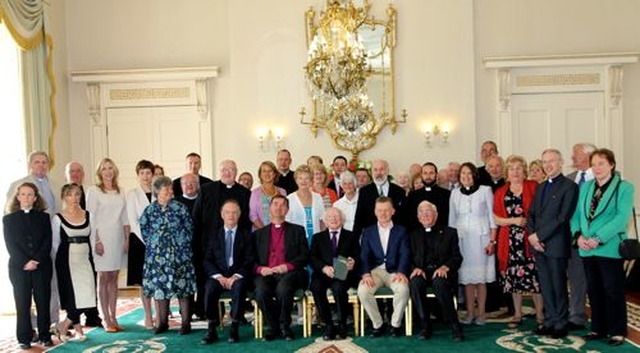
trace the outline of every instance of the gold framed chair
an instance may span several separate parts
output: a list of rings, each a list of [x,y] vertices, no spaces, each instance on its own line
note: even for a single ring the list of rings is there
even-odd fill
[[[256,339],[263,339],[263,314],[257,302],[253,296],[252,302],[254,309],[254,335]],[[309,332],[307,330],[308,327],[306,323],[308,319],[307,316],[307,310],[305,309],[307,304],[307,298],[304,291],[302,289],[298,289],[294,294],[294,302],[301,302],[303,310],[303,337],[305,338],[309,336]]]
[[[348,302],[353,306],[354,331],[354,335],[357,336],[360,331],[360,302],[357,295],[357,290],[351,287],[348,292],[349,298]],[[315,302],[313,296],[311,292],[307,292],[306,311],[306,318],[305,325],[307,326],[306,331],[310,337],[312,333],[312,312]],[[330,304],[336,303],[331,291],[331,289],[328,289],[326,294]]]

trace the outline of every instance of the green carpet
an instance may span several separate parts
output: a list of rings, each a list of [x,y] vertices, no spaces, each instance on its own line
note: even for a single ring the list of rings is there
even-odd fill
[[[142,326],[143,308],[138,308],[119,317],[120,324],[126,329],[122,332],[109,334],[100,329],[96,329],[87,333],[88,340],[81,342],[71,341],[53,348],[48,351],[61,352],[181,352],[185,353],[212,350],[219,352],[294,352],[300,350],[304,352],[356,352],[360,351],[381,352],[415,352],[428,350],[430,352],[467,352],[471,351],[486,352],[491,351],[544,352],[603,352],[613,350],[603,341],[586,343],[578,336],[586,332],[580,332],[563,340],[536,337],[529,332],[534,326],[534,319],[525,320],[520,330],[508,330],[504,323],[490,323],[484,326],[465,326],[465,341],[461,343],[452,342],[450,327],[436,323],[433,337],[427,341],[420,341],[415,337],[392,338],[387,336],[375,339],[364,337],[358,337],[348,341],[325,342],[318,338],[320,330],[314,329],[314,337],[303,339],[301,326],[293,326],[297,339],[289,343],[282,340],[263,342],[253,338],[253,326],[242,326],[240,332],[241,343],[231,344],[226,342],[227,330],[219,331],[221,341],[208,346],[199,345],[199,341],[204,335],[205,322],[195,322],[193,333],[183,336],[178,334],[179,325],[173,327],[168,333],[156,335]],[[638,348],[627,342],[623,346],[615,348],[615,352],[637,352]]]

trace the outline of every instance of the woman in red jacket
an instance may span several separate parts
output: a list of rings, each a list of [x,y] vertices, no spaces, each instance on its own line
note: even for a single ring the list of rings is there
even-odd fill
[[[503,287],[504,293],[512,293],[514,308],[514,316],[508,324],[509,328],[517,328],[522,322],[522,293],[532,293],[533,300],[536,311],[536,317],[538,325],[542,324],[543,317],[542,306],[542,300],[538,275],[533,256],[529,251],[528,234],[526,227],[526,218],[536,190],[537,182],[526,179],[527,164],[523,157],[512,155],[507,158],[505,165],[505,174],[508,182],[494,193],[494,208],[495,222],[499,226],[497,255],[500,275],[499,279]]]

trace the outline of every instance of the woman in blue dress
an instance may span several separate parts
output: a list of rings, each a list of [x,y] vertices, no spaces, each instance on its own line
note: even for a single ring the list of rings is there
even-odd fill
[[[170,178],[162,176],[154,180],[153,189],[157,199],[146,208],[140,219],[140,227],[146,249],[143,271],[143,294],[147,297],[152,297],[156,302],[156,311],[158,323],[155,333],[159,334],[168,331],[169,302],[174,296],[179,299],[180,311],[182,319],[180,334],[187,334],[191,332],[189,304],[189,296],[196,292],[195,272],[192,261],[191,241],[193,234],[193,221],[186,207],[173,199],[172,182]]]

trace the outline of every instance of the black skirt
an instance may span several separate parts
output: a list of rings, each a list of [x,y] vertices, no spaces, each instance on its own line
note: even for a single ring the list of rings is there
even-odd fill
[[[143,242],[132,232],[129,237],[128,261],[127,282],[127,286],[142,286],[143,271],[143,267],[145,254],[145,246]]]

